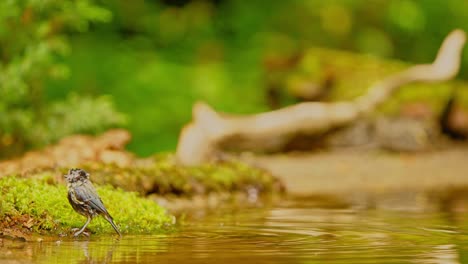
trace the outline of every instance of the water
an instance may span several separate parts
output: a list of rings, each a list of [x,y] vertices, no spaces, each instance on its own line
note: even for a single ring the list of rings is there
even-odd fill
[[[399,209],[391,209],[387,208],[375,209],[311,199],[287,199],[273,205],[245,207],[228,206],[211,212],[199,211],[190,213],[179,232],[166,235],[141,235],[135,236],[125,235],[121,240],[108,236],[94,236],[90,238],[66,239],[48,242],[24,242],[3,240],[0,244],[0,263],[224,263],[333,263],[468,263],[468,214],[461,210],[427,210],[423,208]]]

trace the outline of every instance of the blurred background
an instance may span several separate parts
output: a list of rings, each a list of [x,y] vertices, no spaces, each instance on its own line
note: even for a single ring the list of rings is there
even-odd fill
[[[14,157],[29,149],[41,147],[72,133],[99,133],[111,127],[125,127],[133,134],[133,140],[127,147],[142,157],[160,151],[174,150],[181,127],[191,120],[191,105],[198,100],[206,101],[217,110],[234,113],[251,113],[273,109],[300,101],[350,99],[366,90],[370,84],[393,72],[403,69],[410,63],[426,63],[432,61],[444,37],[455,28],[468,29],[468,2],[464,0],[375,0],[365,1],[345,0],[311,1],[298,0],[282,1],[198,0],[155,0],[151,1],[99,0],[6,0],[0,2],[0,158]],[[439,113],[457,85],[466,86],[460,81],[434,88],[424,86],[407,89],[381,109],[391,113],[401,101],[427,101]],[[468,79],[468,56],[465,51],[460,79]],[[468,102],[465,89],[460,89],[460,102]]]

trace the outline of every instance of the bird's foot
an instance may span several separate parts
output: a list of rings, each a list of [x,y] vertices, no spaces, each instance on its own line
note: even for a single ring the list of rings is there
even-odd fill
[[[91,234],[85,231],[81,232],[80,234],[80,232],[76,232],[74,235],[74,237],[77,237],[81,234],[87,237],[91,236],[89,235]]]
[[[90,235],[89,233],[85,231],[80,232],[78,231],[79,232],[74,232],[78,230],[80,229],[78,228],[75,228],[71,229],[71,231],[76,233],[74,233],[74,237],[78,237],[81,233],[82,234],[87,237],[91,236]]]

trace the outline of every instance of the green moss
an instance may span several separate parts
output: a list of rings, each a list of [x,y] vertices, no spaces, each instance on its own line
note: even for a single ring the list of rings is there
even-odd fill
[[[161,195],[172,194],[183,196],[189,196],[197,194],[206,194],[214,192],[240,192],[255,188],[260,192],[265,192],[278,191],[281,187],[280,183],[270,174],[265,171],[252,167],[240,162],[231,161],[212,164],[206,164],[194,167],[185,167],[177,165],[173,154],[164,154],[155,156],[144,164],[126,168],[120,168],[114,165],[98,164],[91,164],[83,165],[83,168],[91,173],[94,182],[103,184],[106,183],[130,191],[135,191],[145,195],[150,194],[157,194]]]
[[[69,204],[66,195],[66,188],[63,184],[52,184],[49,177],[40,177],[43,179],[22,179],[12,176],[0,178],[0,234],[9,234],[13,236],[20,234],[37,234],[56,235],[69,233],[71,228],[81,227],[87,219],[75,212]],[[169,229],[174,218],[167,214],[164,209],[159,206],[153,201],[139,197],[136,193],[128,192],[108,186],[97,186],[97,190],[108,210],[123,233],[147,233],[160,232]],[[101,217],[96,217],[89,226],[92,233],[107,233],[112,234],[115,230]]]
[[[318,83],[322,83],[325,76],[329,76],[333,79],[333,83],[329,99],[334,101],[351,100],[367,92],[372,85],[395,73],[400,72],[414,65],[395,60],[383,59],[372,56],[322,48],[309,48],[301,62],[290,75],[286,75],[284,82],[299,75],[308,80]],[[430,106],[435,113],[439,113],[445,105],[453,90],[456,89],[458,102],[463,108],[468,108],[468,91],[466,82],[451,80],[451,81],[436,83],[416,83],[406,85],[394,94],[378,109],[380,113],[391,114],[396,114],[403,104],[415,102],[423,102]],[[423,63],[431,63],[431,61],[427,61]]]
[[[279,181],[265,171],[257,169],[243,163],[233,161],[210,164],[194,167],[185,167],[177,165],[173,154],[161,154],[145,160],[137,160],[133,166],[124,168],[113,165],[98,163],[90,163],[79,166],[91,173],[91,181],[96,185],[97,190],[109,212],[113,217],[123,233],[151,233],[164,231],[170,228],[173,218],[154,202],[141,196],[153,194],[188,197],[213,193],[228,193],[249,192],[254,189],[260,193],[280,191],[282,189]],[[12,176],[0,178],[0,234],[9,234],[13,236],[21,236],[25,234],[43,234],[47,235],[62,234],[70,234],[70,228],[81,227],[84,223],[86,218],[73,211],[67,200],[66,187],[62,175],[66,173],[69,168],[63,168],[59,170],[40,171],[27,175],[27,180]],[[94,233],[114,233],[112,227],[101,217],[96,217],[88,227]]]

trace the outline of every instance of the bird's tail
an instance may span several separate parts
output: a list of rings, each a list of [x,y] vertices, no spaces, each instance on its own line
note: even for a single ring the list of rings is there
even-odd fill
[[[112,226],[117,233],[120,237],[122,236],[119,230],[115,224],[111,216],[107,214],[105,214],[104,217]]]

